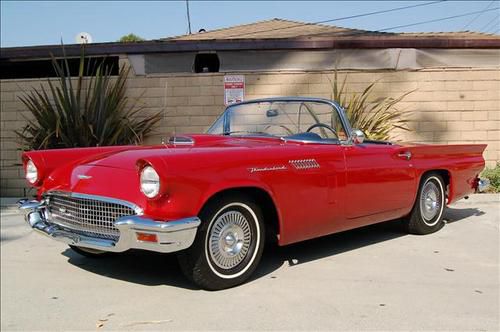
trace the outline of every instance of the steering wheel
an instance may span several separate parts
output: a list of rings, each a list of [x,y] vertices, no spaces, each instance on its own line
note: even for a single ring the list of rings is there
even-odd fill
[[[281,125],[271,124],[269,125],[264,128],[264,132],[268,132],[266,131],[272,127],[278,127],[284,129],[287,133],[291,135],[293,134],[292,130],[291,130],[287,127],[285,125]]]
[[[306,132],[310,132],[312,130],[316,128],[324,128],[329,130],[334,134],[337,139],[339,139],[339,137],[336,131],[330,126],[323,123],[318,123],[311,125],[306,131]]]

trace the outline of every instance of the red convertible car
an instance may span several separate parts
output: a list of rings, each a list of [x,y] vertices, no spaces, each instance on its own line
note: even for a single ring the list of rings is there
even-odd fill
[[[262,255],[265,239],[275,239],[280,246],[388,220],[403,218],[410,233],[430,234],[444,226],[443,211],[445,206],[481,189],[485,184],[477,177],[484,166],[482,153],[487,145],[437,145],[403,144],[367,140],[361,131],[352,129],[342,108],[334,101],[311,98],[269,98],[230,105],[205,134],[174,136],[163,144],[155,146],[123,146],[65,149],[25,152],[23,158],[27,181],[38,190],[36,200],[23,199],[19,202],[20,208],[26,211],[26,221],[34,230],[67,244],[76,252],[91,257],[134,249],[141,249],[165,253],[177,251],[181,267],[186,276],[202,288],[214,290],[235,286],[245,281],[256,268]]]

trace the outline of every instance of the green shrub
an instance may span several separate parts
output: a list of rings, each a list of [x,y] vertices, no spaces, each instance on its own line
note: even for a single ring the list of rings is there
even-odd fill
[[[487,168],[481,173],[480,177],[488,179],[490,182],[490,187],[488,191],[488,192],[499,193],[500,191],[500,162],[497,162],[496,166],[493,168]]]
[[[140,118],[138,116],[141,109],[136,107],[137,100],[130,104],[125,92],[127,79],[129,70],[122,68],[119,72],[118,76],[112,75],[112,68],[105,66],[102,62],[86,61],[83,46],[80,58],[78,77],[71,77],[68,61],[63,47],[63,61],[56,60],[52,55],[52,63],[57,76],[57,80],[48,80],[49,89],[42,87],[24,93],[20,99],[33,116],[33,120],[26,118],[27,124],[21,131],[16,131],[24,150],[115,145],[138,144],[142,142],[144,137],[161,118],[161,113]]]

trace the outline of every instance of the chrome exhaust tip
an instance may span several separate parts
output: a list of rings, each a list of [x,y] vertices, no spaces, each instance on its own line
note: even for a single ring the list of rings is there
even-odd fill
[[[479,179],[477,185],[477,192],[484,192],[488,189],[490,185],[490,181],[487,179]]]

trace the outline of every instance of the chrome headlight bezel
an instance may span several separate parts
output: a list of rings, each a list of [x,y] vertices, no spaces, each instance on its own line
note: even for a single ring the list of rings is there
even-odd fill
[[[146,165],[141,169],[140,176],[140,189],[143,194],[150,199],[158,196],[160,192],[160,178],[158,174],[154,168],[150,165]]]
[[[30,184],[34,184],[38,181],[39,177],[38,170],[34,162],[30,159],[26,162],[25,174],[25,178]]]

